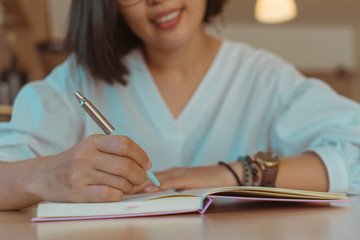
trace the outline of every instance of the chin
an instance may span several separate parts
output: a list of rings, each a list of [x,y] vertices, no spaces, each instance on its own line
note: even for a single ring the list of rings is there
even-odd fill
[[[151,45],[157,48],[169,50],[173,49],[177,49],[182,47],[190,43],[196,38],[194,35],[195,34],[187,33],[186,34],[182,32],[181,34],[174,34],[162,37],[163,38],[157,38],[157,40],[152,41],[152,43]]]
[[[168,50],[177,49],[182,47],[186,45],[187,41],[171,41],[173,42],[168,42],[158,43],[156,47],[161,49]]]

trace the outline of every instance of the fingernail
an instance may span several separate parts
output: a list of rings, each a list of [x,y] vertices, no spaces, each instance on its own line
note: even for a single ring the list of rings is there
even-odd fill
[[[152,168],[152,164],[151,161],[148,161],[148,162],[146,166],[146,170],[150,170]]]
[[[153,192],[154,191],[156,187],[152,186],[149,186],[145,188],[144,191],[147,192]]]

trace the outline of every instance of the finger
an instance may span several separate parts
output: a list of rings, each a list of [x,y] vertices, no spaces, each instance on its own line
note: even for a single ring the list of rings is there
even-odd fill
[[[173,185],[174,185],[173,181],[176,181],[173,179],[175,179],[182,176],[182,168],[175,167],[160,172],[156,172],[155,174],[160,183],[161,187],[161,189],[156,186],[150,182],[148,182],[148,184],[140,186],[143,188],[142,191],[149,193],[163,191],[161,190],[166,190],[174,188]]]
[[[163,188],[163,183],[161,182],[165,179],[171,178],[174,174],[174,171],[166,170],[164,171],[155,173],[156,178],[159,180],[161,188],[160,188],[156,186],[148,179],[143,183],[141,185],[135,186],[133,192],[130,194],[133,194],[143,192],[149,192],[147,193],[154,192],[159,192],[163,190],[167,190],[168,188],[167,189]]]
[[[147,170],[151,169],[151,162],[148,157],[144,150],[133,141],[129,138],[125,136],[115,135],[95,135],[94,140],[96,148],[100,151],[115,155],[129,158],[134,160],[138,165]]]
[[[126,179],[125,178],[110,174],[102,172],[103,171],[96,171],[93,178],[89,181],[89,185],[103,185],[111,187],[117,189],[121,191],[125,194],[129,193],[133,191],[134,185]]]
[[[179,190],[190,189],[199,188],[199,187],[196,182],[192,179],[190,179],[186,176],[182,175],[183,176],[178,176],[165,178],[161,180],[161,190],[165,190],[174,189]],[[155,186],[149,186],[145,188],[144,191],[149,193],[152,192],[157,192],[160,190]]]
[[[170,178],[171,174],[168,174],[168,170],[164,171],[155,173],[156,178],[159,180],[160,184],[160,188],[156,186],[148,179],[143,183],[141,185],[135,186],[133,192],[130,194],[133,194],[143,192],[158,192],[164,190],[162,182],[162,179]]]
[[[134,194],[144,192],[144,189],[148,186],[153,185],[153,183],[148,179],[146,179],[143,183],[139,185],[135,185],[132,192],[128,194]]]
[[[150,185],[146,187],[145,187],[143,191],[146,193],[153,193],[162,191],[169,190],[162,187],[161,188],[161,189],[155,186],[151,185]]]
[[[113,174],[114,175],[125,178],[129,181],[134,185],[139,185],[143,183],[147,178],[146,171],[133,161],[133,160],[126,157],[120,157],[100,152],[93,156],[92,160],[96,169],[105,173]]]
[[[161,189],[153,185],[149,185],[144,188],[144,192],[149,193],[158,192],[171,189],[175,189],[179,190],[183,189],[182,183],[177,179],[179,178],[175,178],[169,177],[171,178],[166,178],[162,180],[161,185]]]
[[[80,197],[78,198],[77,198],[76,202],[115,202],[120,201],[123,199],[123,195],[124,195],[122,191],[108,186],[102,185],[88,185],[82,192]]]

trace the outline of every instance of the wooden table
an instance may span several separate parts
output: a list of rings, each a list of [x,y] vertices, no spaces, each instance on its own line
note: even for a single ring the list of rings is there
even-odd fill
[[[360,239],[360,196],[352,197],[356,202],[339,206],[313,206],[297,204],[271,203],[251,203],[237,202],[226,206],[219,204],[210,210],[206,215],[190,214],[135,218],[102,220],[72,221],[64,222],[30,223],[30,216],[21,212],[0,212],[0,240],[34,239],[61,240],[69,239],[74,240],[109,240],[113,239],[120,240],[130,239],[137,240],[148,239],[165,240],[220,239],[224,240],[239,239],[279,239],[293,240],[302,239],[331,240]]]

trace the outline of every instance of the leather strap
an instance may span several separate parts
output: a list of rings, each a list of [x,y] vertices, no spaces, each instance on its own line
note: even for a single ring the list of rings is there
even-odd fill
[[[272,168],[267,168],[262,171],[262,174],[260,186],[269,187],[275,187],[275,183],[278,170],[278,167],[270,167]]]

